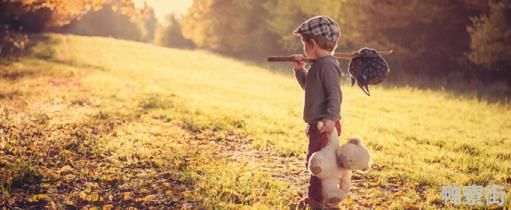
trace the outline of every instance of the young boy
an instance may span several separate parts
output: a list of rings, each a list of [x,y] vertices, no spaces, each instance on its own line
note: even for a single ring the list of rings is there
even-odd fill
[[[338,61],[333,55],[336,48],[340,32],[338,25],[333,19],[323,16],[318,16],[310,19],[301,24],[293,33],[301,37],[304,51],[307,57],[315,60],[307,71],[304,67],[306,62],[301,61],[293,62],[293,68],[299,84],[305,91],[305,98],[303,118],[307,125],[307,135],[309,140],[306,166],[311,154],[320,150],[326,145],[328,135],[335,127],[339,136],[341,132],[340,121],[340,108],[342,97],[342,93],[340,87],[340,78],[341,72]],[[311,176],[309,180],[308,197],[301,200],[299,206],[303,208],[309,207],[314,209],[323,208],[323,200],[321,182],[317,177]],[[324,125],[320,130],[316,127],[319,121],[323,121]],[[298,60],[304,59],[303,55],[299,55],[295,54],[294,57]]]

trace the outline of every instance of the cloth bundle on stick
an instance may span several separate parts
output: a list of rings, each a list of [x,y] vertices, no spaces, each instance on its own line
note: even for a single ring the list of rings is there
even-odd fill
[[[389,65],[381,55],[387,54],[391,54],[393,51],[379,51],[369,48],[365,47],[355,52],[345,53],[334,53],[334,55],[337,59],[341,59],[350,60],[348,70],[350,74],[351,80],[351,85],[357,84],[367,95],[370,95],[368,85],[375,85],[379,84],[384,81],[386,77],[390,71]],[[298,61],[295,57],[291,56],[271,56],[267,57],[267,62],[291,62]],[[310,62],[314,62],[314,59],[305,58],[299,61]]]
[[[351,85],[353,86],[355,81],[361,89],[368,95],[370,95],[368,85],[375,85],[379,84],[384,81],[386,77],[389,73],[390,69],[388,64],[383,58],[376,50],[368,48],[363,48],[358,51],[358,56],[350,60],[348,68],[351,78]]]

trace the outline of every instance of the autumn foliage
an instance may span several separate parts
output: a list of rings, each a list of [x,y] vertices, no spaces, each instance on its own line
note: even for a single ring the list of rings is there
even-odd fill
[[[233,55],[259,57],[270,54],[289,54],[301,51],[300,42],[290,33],[304,20],[317,15],[328,15],[337,20],[341,28],[341,37],[338,50],[353,50],[366,46],[378,49],[392,49],[395,53],[388,57],[393,70],[391,78],[395,79],[407,74],[413,78],[444,78],[459,80],[475,80],[483,76],[488,82],[507,78],[511,85],[511,78],[509,68],[501,68],[510,64],[509,53],[511,49],[509,25],[511,13],[509,0],[488,1],[484,0],[450,1],[422,0],[364,1],[353,0],[341,1],[322,0],[318,1],[296,1],[288,0],[276,1],[194,0],[193,4],[183,21],[183,34],[200,47]],[[504,77],[498,71],[504,71]],[[500,66],[498,70],[495,66]]]
[[[3,24],[13,23],[11,22],[21,21],[28,16],[37,14],[45,17],[42,25],[46,29],[53,26],[61,26],[68,23],[72,20],[81,16],[90,10],[100,9],[106,0],[89,0],[77,1],[55,0],[48,1],[38,0],[8,0],[2,2],[1,5],[4,10],[2,17]],[[38,24],[40,22],[35,22],[31,24]]]

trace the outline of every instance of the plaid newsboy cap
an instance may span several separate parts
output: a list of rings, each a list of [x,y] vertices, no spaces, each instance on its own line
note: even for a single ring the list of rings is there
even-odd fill
[[[332,18],[324,16],[317,16],[307,20],[298,27],[293,33],[298,36],[302,34],[309,34],[318,37],[326,39],[332,41],[337,41],[340,35],[340,30],[338,25]]]

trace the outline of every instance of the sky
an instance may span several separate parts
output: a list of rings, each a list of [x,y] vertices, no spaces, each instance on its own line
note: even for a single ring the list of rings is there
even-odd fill
[[[180,15],[184,14],[191,5],[192,4],[192,0],[134,0],[135,5],[138,7],[143,7],[145,1],[148,5],[154,9],[156,17],[160,23],[166,24],[165,18],[168,14],[173,13]]]

